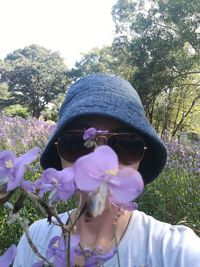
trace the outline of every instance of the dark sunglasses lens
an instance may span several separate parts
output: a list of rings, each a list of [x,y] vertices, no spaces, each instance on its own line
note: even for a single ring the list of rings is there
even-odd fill
[[[137,162],[141,160],[143,156],[144,150],[144,143],[143,139],[136,135],[131,134],[129,135],[117,134],[119,135],[114,135],[109,138],[108,140],[108,144],[117,154],[120,162],[126,165],[132,164]]]
[[[92,151],[92,148],[86,148],[88,147],[84,146],[83,133],[78,133],[72,132],[74,133],[64,133],[59,137],[58,138],[58,142],[57,147],[59,155],[65,160],[70,162],[74,162],[75,161],[80,157],[89,153]]]

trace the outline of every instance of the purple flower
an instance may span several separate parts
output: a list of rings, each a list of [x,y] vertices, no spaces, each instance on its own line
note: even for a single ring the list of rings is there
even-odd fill
[[[54,236],[49,243],[48,248],[46,254],[46,256],[48,260],[53,257],[53,262],[55,266],[56,267],[65,267],[66,265],[66,248],[64,240],[59,236]]]
[[[74,259],[75,255],[75,252],[77,248],[80,241],[80,236],[78,235],[71,235],[70,238],[70,262],[72,266],[74,266],[74,262],[75,258]]]
[[[43,267],[44,265],[43,261],[40,261],[35,263],[31,266],[34,267]]]
[[[49,259],[53,258],[53,263],[55,266],[56,267],[65,267],[66,265],[66,254],[67,248],[66,243],[67,245],[67,239],[65,242],[60,236],[56,236],[52,238],[48,246],[48,248],[46,254],[47,259]],[[75,249],[80,240],[80,237],[77,235],[72,235],[70,241],[70,262],[73,267],[73,265]]]
[[[80,158],[75,162],[74,167],[74,171],[75,181],[78,189],[85,191],[93,191],[100,187],[100,185],[105,181],[108,185],[109,191],[114,201],[126,204],[140,195],[144,188],[144,184],[141,176],[139,172],[130,167],[126,167],[120,170],[117,156],[115,152],[108,146],[102,145],[93,152]]]
[[[96,136],[97,132],[97,130],[93,127],[92,127],[88,129],[84,132],[83,139],[85,140],[92,139]]]
[[[97,147],[97,145],[95,141],[95,138],[97,134],[101,134],[108,133],[108,130],[97,130],[93,127],[90,128],[86,130],[85,131],[83,137],[84,141],[85,139],[84,146],[85,146],[89,148],[93,148]]]
[[[21,185],[26,191],[33,192],[35,191],[36,187],[34,183],[35,182],[33,182],[29,180],[25,180],[23,181],[22,181]]]
[[[20,186],[23,180],[24,180],[24,176],[25,168],[26,164],[29,164],[35,160],[39,152],[39,148],[35,147],[26,153],[17,158],[15,154],[13,152],[9,151],[4,151],[0,153],[0,185],[7,184],[7,191],[11,191]]]
[[[9,267],[12,263],[16,254],[17,250],[16,246],[15,245],[11,245],[1,257],[0,255],[0,266],[7,267]]]
[[[97,130],[96,128],[92,127],[90,128],[89,128],[86,130],[85,131],[83,136],[83,140],[91,140],[96,137],[97,134],[102,134],[110,132],[107,130]]]
[[[8,117],[0,113],[0,125],[3,125],[0,135],[0,141],[2,149],[7,150],[12,150],[14,146],[16,153],[21,154],[33,147],[33,145],[41,148],[44,147],[48,137],[51,133],[55,127],[55,123],[50,121],[46,122],[42,120],[39,120],[35,118],[25,119],[18,117]]]
[[[49,198],[50,201],[55,202],[53,201],[59,199],[64,201],[68,199],[73,195],[75,191],[74,176],[73,168],[71,167],[67,167],[69,168],[66,168],[61,171],[59,171],[53,168],[49,168],[44,171],[42,177],[35,182],[35,186],[39,191],[39,196],[43,196],[45,192],[51,192]]]

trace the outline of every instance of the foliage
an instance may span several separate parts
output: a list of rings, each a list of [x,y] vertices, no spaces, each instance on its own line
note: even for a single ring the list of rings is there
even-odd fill
[[[41,113],[41,118],[42,118],[46,121],[48,120],[53,121],[57,121],[58,119],[59,110],[62,102],[63,102],[65,96],[66,95],[62,93],[60,94],[59,94],[57,98],[51,102],[51,105],[43,110]]]
[[[145,191],[139,201],[139,206],[142,210],[160,220],[173,224],[181,224],[191,227],[200,237],[200,192],[198,189],[200,185],[200,157],[199,140],[197,143],[193,142],[190,146],[186,146],[174,141],[167,142],[169,154],[168,162],[164,170],[161,174],[160,177],[147,186]]]
[[[8,212],[5,208],[1,208],[0,211],[0,237],[1,241],[0,246],[0,254],[2,254],[10,245],[11,244],[17,244],[19,240],[23,233],[23,231],[19,223],[15,223],[11,225],[6,223],[8,216]],[[20,215],[25,218],[29,218],[29,223],[31,224],[35,221],[40,219],[44,217],[41,212],[40,209],[33,205],[33,202],[28,199],[26,199],[24,205],[26,207],[20,210]],[[66,203],[62,202],[58,203],[57,208],[57,209],[59,213],[60,214],[66,211],[66,208],[70,209],[73,209],[76,205],[77,200],[75,196],[74,198],[69,201],[67,207],[66,207]],[[16,192],[13,198],[13,202],[17,200],[19,197],[19,192]],[[32,177],[32,181],[36,179],[36,177]]]
[[[4,109],[4,113],[8,116],[12,117],[17,116],[19,116],[23,118],[27,118],[29,115],[28,111],[26,110],[28,109],[18,104],[15,105],[11,105],[5,108]]]
[[[0,106],[2,110],[7,105],[20,104],[27,108],[29,113],[37,117],[41,115],[45,119],[56,120],[56,113],[66,85],[70,81],[91,73],[99,72],[118,75],[130,81],[137,90],[145,107],[146,114],[150,121],[161,134],[166,128],[172,137],[181,131],[190,130],[191,124],[195,125],[192,130],[199,132],[198,125],[200,93],[200,76],[199,69],[200,63],[199,20],[200,4],[195,0],[189,1],[183,0],[178,1],[168,0],[164,1],[158,0],[133,0],[129,1],[123,0],[118,0],[114,6],[112,13],[116,28],[116,37],[113,42],[112,46],[105,46],[101,49],[95,48],[83,55],[82,59],[76,63],[75,68],[68,71],[59,55],[44,48],[34,45],[17,50],[7,56],[4,61],[0,60]]]
[[[200,116],[200,108],[198,104],[199,102],[199,91],[191,89],[191,87],[187,85],[183,87],[182,86],[178,87],[173,90],[167,90],[159,94],[156,99],[154,103],[154,110],[153,123],[157,131],[162,133],[167,128],[172,137],[179,132],[189,131],[193,130],[200,134],[200,128],[198,128],[198,123],[194,123]]]
[[[199,17],[200,5],[195,0],[188,2],[185,0],[178,1],[170,0],[165,1],[155,0],[138,1],[134,0],[128,1],[122,0],[118,0],[114,6],[112,13],[116,28],[116,36],[111,47],[104,47],[100,49],[95,48],[83,55],[82,59],[76,63],[75,68],[68,72],[67,76],[75,80],[80,77],[87,74],[100,72],[111,74],[115,74],[129,80],[139,93],[145,108],[146,114],[150,121],[161,134],[166,129],[170,132],[171,136],[175,136],[180,131],[187,130],[191,122],[195,122],[200,113],[198,106],[200,99],[200,74],[199,70],[200,62],[200,53],[199,30],[198,26],[200,21]],[[195,131],[198,131],[195,126]]]
[[[64,92],[68,81],[65,74],[67,70],[63,60],[57,52],[53,52],[37,45],[32,45],[21,49],[16,50],[12,53],[7,55],[4,61],[1,61],[0,68],[0,82],[3,83],[3,82],[7,83],[10,96],[4,103],[8,105],[19,104],[27,108],[31,115],[38,118],[43,110],[46,108],[51,101],[57,98],[58,94]]]
[[[123,76],[124,78],[128,79],[130,78],[133,71],[133,67],[127,65],[127,62],[124,62],[124,55],[125,51],[123,50],[120,54],[118,50],[116,56],[115,51],[112,46],[105,46],[101,48],[94,48],[90,51],[89,52],[82,55],[82,59],[78,62],[76,62],[75,67],[67,73],[68,77],[73,79],[75,80],[80,77],[93,73],[103,73],[113,75]]]
[[[163,1],[157,0],[151,1],[135,0],[129,1],[119,0],[113,8],[113,16],[116,26],[116,30],[117,36],[114,42],[116,51],[124,49],[129,51],[127,58],[127,64],[135,67],[136,69],[130,80],[133,85],[135,85],[142,99],[148,117],[152,123],[158,123],[155,115],[159,115],[160,109],[155,110],[156,102],[158,103],[163,93],[168,95],[172,98],[167,102],[165,111],[164,118],[158,118],[158,120],[163,119],[166,123],[162,125],[162,131],[171,127],[168,122],[169,115],[172,119],[172,135],[174,135],[182,126],[190,112],[198,103],[200,97],[199,84],[200,46],[198,29],[200,20],[199,16],[200,8],[200,4],[194,0],[189,2],[185,0],[175,1],[171,0]],[[179,113],[172,111],[171,115],[171,108],[174,104],[177,105],[184,100],[186,96],[188,103],[184,107],[185,110],[177,108]],[[173,102],[174,93],[176,94],[177,102]],[[184,112],[184,116],[179,115]]]
[[[39,120],[35,118],[29,119],[24,119],[20,117],[9,117],[5,115],[1,114],[0,117],[0,124],[2,127],[0,133],[0,150],[14,150],[17,155],[19,155],[25,152],[36,145],[42,149],[47,140],[48,137],[52,132],[56,124],[52,122],[46,122]],[[7,213],[6,209],[0,208],[0,240],[1,238],[0,254],[8,248],[11,243],[17,243],[22,234],[22,230],[19,224],[15,224],[9,225],[6,223],[7,217]],[[32,202],[30,200],[26,200],[26,209],[21,211],[22,215],[30,219],[30,223],[42,217],[39,209],[33,206]],[[33,172],[41,173],[39,162],[36,162],[27,174],[27,179],[34,181],[39,177]],[[60,204],[58,208],[60,212],[64,211],[64,204]],[[19,192],[16,192],[13,197],[14,202],[19,196]],[[70,205],[74,206],[72,201]]]
[[[199,191],[196,189],[199,188],[199,174],[194,174],[190,176],[184,169],[176,168],[171,169],[170,171],[167,167],[162,173],[160,177],[147,186],[142,196],[139,201],[139,209],[143,211],[157,219],[168,223],[185,225],[191,228],[200,236],[200,204],[199,200],[200,198]]]
[[[5,106],[5,100],[9,100],[8,99],[10,95],[8,91],[8,85],[5,83],[0,83],[0,110],[2,110]],[[1,65],[1,60],[0,63]]]

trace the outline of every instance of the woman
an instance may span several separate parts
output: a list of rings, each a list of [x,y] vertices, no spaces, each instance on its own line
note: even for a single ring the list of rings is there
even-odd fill
[[[160,174],[166,163],[167,153],[165,146],[144,115],[143,106],[137,93],[128,82],[117,77],[99,74],[94,74],[80,79],[69,88],[64,101],[60,109],[60,115],[57,127],[49,141],[41,157],[41,164],[44,169],[51,167],[61,169],[73,165],[76,159],[93,150],[85,147],[82,137],[85,130],[92,127],[96,128],[99,133],[95,137],[96,146],[108,145],[115,151],[119,159],[120,168],[127,166],[138,170],[141,174],[145,185],[151,182]],[[103,266],[110,267],[119,266],[128,267],[138,266],[169,267],[200,267],[200,240],[189,227],[181,226],[174,226],[157,220],[139,211],[125,211],[112,204],[112,213],[107,202],[101,215],[91,218],[86,211],[80,216],[80,212],[88,199],[88,194],[80,191],[80,198],[78,208],[71,212],[71,219],[74,223],[77,217],[81,216],[76,224],[76,233],[80,235],[80,242],[83,249],[83,254],[76,258],[75,264],[83,267],[89,257],[88,253],[96,253],[96,260],[89,266]],[[48,244],[52,237],[62,234],[60,228],[55,226],[48,226],[47,220],[39,220],[30,227],[30,234],[39,251],[44,255]],[[17,256],[13,266],[31,266],[38,260],[30,248],[24,235],[19,242]],[[64,223],[69,219],[65,212],[61,217]],[[116,239],[118,244],[118,254],[115,249]]]

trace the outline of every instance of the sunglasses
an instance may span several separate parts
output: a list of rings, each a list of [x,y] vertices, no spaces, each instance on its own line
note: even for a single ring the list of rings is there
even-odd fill
[[[97,133],[92,140],[92,142],[98,145],[107,145],[113,149],[117,155],[120,163],[126,165],[130,165],[139,162],[143,157],[145,149],[146,149],[144,141],[141,137],[135,134],[131,133],[111,133]],[[80,130],[70,130],[61,133],[55,143],[57,147],[57,151],[60,157],[69,162],[74,162],[80,157],[88,154],[94,151],[95,145],[90,146],[86,145],[87,140],[86,142],[83,138],[84,131]]]

